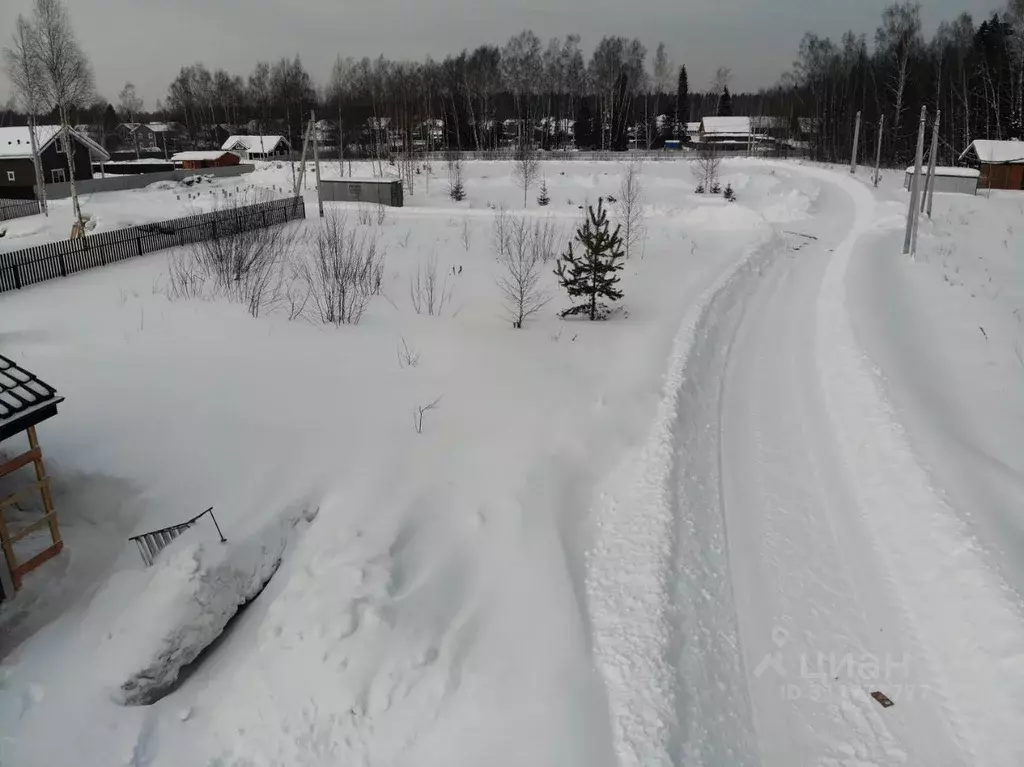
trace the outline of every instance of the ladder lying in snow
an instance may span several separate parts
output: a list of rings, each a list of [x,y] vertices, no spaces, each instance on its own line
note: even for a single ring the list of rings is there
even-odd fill
[[[135,542],[146,567],[151,566],[159,552],[185,531],[193,526],[205,515],[209,514],[214,523],[222,543],[226,542],[213,513],[213,506],[206,510],[191,519],[179,524],[131,537],[129,541]]]

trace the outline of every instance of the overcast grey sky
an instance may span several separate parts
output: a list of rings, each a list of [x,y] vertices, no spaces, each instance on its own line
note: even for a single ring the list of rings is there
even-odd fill
[[[849,28],[872,36],[888,0],[553,0],[340,0],[66,0],[81,44],[94,65],[99,94],[113,102],[126,79],[134,82],[148,109],[165,97],[167,86],[182,65],[198,61],[245,76],[257,60],[299,54],[316,81],[323,83],[337,54],[420,59],[429,53],[435,58],[483,43],[499,44],[526,27],[543,39],[578,32],[587,54],[604,34],[637,37],[649,48],[649,61],[658,42],[665,41],[672,61],[688,66],[692,91],[704,87],[717,67],[729,66],[734,74],[733,90],[748,90],[770,85],[790,66],[805,30],[837,38]],[[923,0],[924,31],[930,36],[939,22],[968,10],[978,23],[1004,0]],[[0,42],[7,45],[17,13],[28,13],[32,0],[0,0]],[[0,72],[0,104],[11,94],[10,84]]]

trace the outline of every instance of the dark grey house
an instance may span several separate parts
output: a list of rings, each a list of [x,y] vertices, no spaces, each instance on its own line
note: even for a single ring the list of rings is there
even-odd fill
[[[0,198],[34,199],[36,179],[33,161],[31,137],[28,126],[0,127]],[[60,125],[36,126],[36,136],[45,183],[63,183],[68,181],[68,163],[63,142],[60,138]],[[72,146],[75,180],[92,179],[92,161],[104,162],[110,159],[105,150],[88,137],[72,129],[70,133]]]

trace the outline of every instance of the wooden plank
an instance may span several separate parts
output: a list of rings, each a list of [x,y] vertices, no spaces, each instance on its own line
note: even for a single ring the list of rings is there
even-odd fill
[[[48,522],[52,540],[56,543],[61,541],[59,527],[54,513],[54,507],[48,479],[45,474],[45,468],[40,447],[38,441],[34,424],[27,429],[30,445],[38,454],[34,464],[37,479],[41,485],[40,492],[48,518]]]
[[[38,448],[34,448],[18,456],[9,460],[5,463],[0,465],[0,477],[5,476],[35,461],[41,457],[41,452]]]
[[[12,569],[12,577],[16,589],[20,588],[24,575],[38,567],[61,552],[63,547],[63,543],[59,541],[49,547],[25,562],[17,566]]]

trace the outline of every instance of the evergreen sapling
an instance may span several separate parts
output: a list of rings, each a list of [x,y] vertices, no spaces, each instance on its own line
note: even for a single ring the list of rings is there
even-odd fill
[[[547,206],[550,202],[550,198],[546,186],[546,180],[542,180],[539,196],[537,200],[539,206]]]
[[[617,301],[624,295],[616,286],[619,281],[618,272],[623,269],[624,252],[618,226],[611,230],[607,212],[603,206],[603,199],[599,198],[597,210],[588,205],[587,217],[582,227],[577,229],[575,240],[579,243],[581,252],[577,252],[570,242],[567,252],[558,260],[555,274],[571,299],[583,299],[580,303],[562,312],[562,317],[584,314],[591,320],[607,317],[608,307],[600,300]]]

